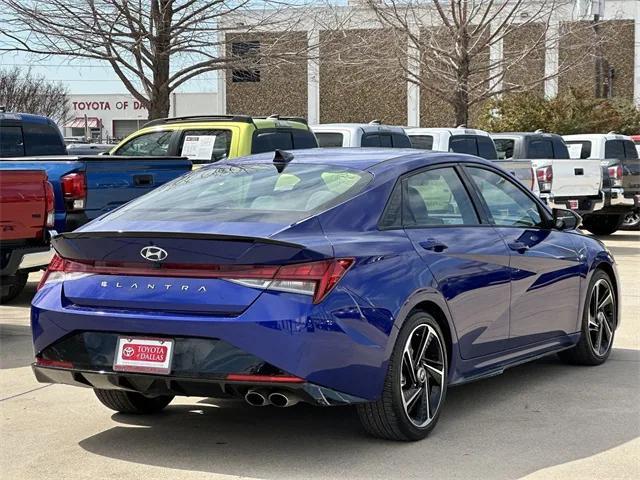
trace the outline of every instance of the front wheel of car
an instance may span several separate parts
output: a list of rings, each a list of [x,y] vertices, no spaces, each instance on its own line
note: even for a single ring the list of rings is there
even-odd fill
[[[143,395],[139,393],[117,390],[94,389],[94,393],[100,402],[107,407],[120,413],[133,414],[151,414],[161,412],[175,397],[166,395],[161,396],[149,397]]]
[[[611,279],[603,270],[597,270],[592,277],[587,295],[584,309],[580,340],[573,348],[559,352],[560,358],[568,363],[580,365],[599,365],[605,362],[611,353],[615,333],[617,318],[617,306],[616,297]]]
[[[448,372],[447,345],[439,325],[432,316],[424,312],[415,312],[406,321],[399,333],[390,361],[381,398],[375,402],[358,404],[357,409],[360,420],[367,433],[380,438],[403,441],[413,441],[425,438],[436,425],[446,396]]]

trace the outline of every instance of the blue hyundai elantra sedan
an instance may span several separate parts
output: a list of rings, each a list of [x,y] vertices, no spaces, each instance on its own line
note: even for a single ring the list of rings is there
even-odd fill
[[[423,439],[434,427],[442,411],[448,387],[501,373],[504,369],[551,353],[575,364],[599,365],[608,358],[618,322],[620,293],[614,258],[601,242],[578,232],[579,217],[566,209],[552,212],[507,172],[489,162],[468,155],[392,149],[316,149],[258,155],[219,162],[190,173],[74,231],[53,238],[56,254],[33,301],[32,326],[36,357],[33,367],[37,380],[93,388],[98,399],[109,408],[125,413],[159,413],[177,395],[245,399],[250,405],[286,407],[302,401],[320,406],[354,404],[366,431],[376,436],[398,440]]]

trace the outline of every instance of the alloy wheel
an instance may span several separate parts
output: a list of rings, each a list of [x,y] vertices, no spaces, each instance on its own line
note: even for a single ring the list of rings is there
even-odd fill
[[[404,410],[407,417],[416,427],[422,428],[428,425],[436,416],[442,400],[444,382],[446,382],[446,360],[442,340],[434,328],[427,324],[420,324],[413,329],[406,342],[403,352],[401,368],[400,384]]]
[[[588,325],[590,341],[593,351],[599,357],[606,355],[612,344],[615,327],[615,300],[610,283],[604,279],[599,279],[594,285],[591,294],[591,298],[589,304],[589,310]]]

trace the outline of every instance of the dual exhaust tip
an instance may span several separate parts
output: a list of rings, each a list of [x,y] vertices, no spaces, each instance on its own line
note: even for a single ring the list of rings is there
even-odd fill
[[[271,405],[282,408],[291,406],[297,404],[300,400],[300,398],[289,393],[281,392],[273,392],[269,394],[268,393],[256,390],[249,390],[245,396],[245,401],[250,405],[257,407]]]

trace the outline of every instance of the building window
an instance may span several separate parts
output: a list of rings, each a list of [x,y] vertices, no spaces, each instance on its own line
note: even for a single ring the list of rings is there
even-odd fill
[[[260,42],[256,41],[250,41],[246,42],[236,42],[232,43],[232,57],[243,63],[258,63],[258,58],[260,46]],[[256,68],[234,68],[232,71],[232,82],[260,82],[260,70]]]

